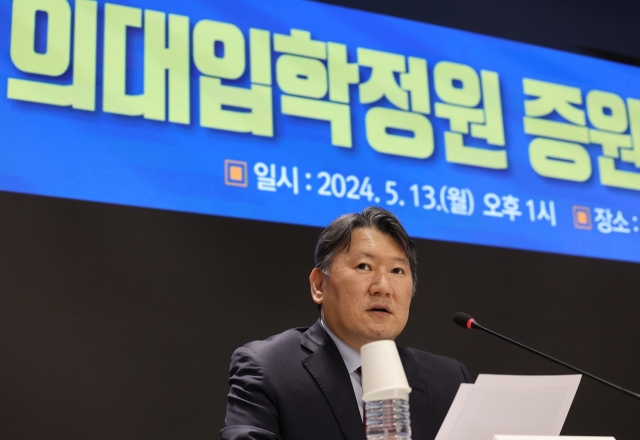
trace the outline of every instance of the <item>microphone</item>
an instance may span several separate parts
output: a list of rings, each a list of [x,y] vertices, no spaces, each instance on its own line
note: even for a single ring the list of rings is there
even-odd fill
[[[480,325],[471,315],[460,312],[454,314],[453,319],[455,323],[462,327],[470,329],[478,329],[504,340],[527,350],[565,367],[604,384],[635,398],[640,399],[640,394],[628,390],[575,367],[529,347],[516,341],[499,334],[487,328]]]

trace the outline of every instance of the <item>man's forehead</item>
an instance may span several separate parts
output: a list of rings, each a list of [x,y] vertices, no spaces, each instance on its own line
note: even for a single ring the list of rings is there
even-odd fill
[[[374,259],[383,257],[390,258],[397,261],[401,262],[408,263],[407,259],[405,257],[397,255],[390,255],[387,253],[380,253],[376,255],[372,253],[361,251],[360,252],[356,252],[354,253],[354,257],[362,257]]]
[[[395,237],[372,228],[360,228],[352,230],[351,243],[342,251],[351,257],[382,258],[388,258],[406,263],[408,260],[406,252],[404,248]]]

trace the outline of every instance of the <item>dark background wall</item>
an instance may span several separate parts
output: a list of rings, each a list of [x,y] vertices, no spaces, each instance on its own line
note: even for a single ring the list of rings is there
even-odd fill
[[[229,356],[238,345],[297,326],[309,326],[318,316],[309,296],[307,276],[313,266],[313,249],[319,229],[6,193],[0,193],[0,439],[133,439],[216,438],[224,420]],[[475,374],[562,374],[568,371],[480,333],[465,332],[450,322],[454,311],[470,311],[484,324],[623,386],[640,391],[639,265],[626,263],[422,240],[417,243],[420,260],[419,285],[408,326],[398,343],[458,358]],[[637,23],[639,8],[632,1],[502,0],[449,0],[445,2],[337,0],[333,3],[635,64],[640,56]],[[619,440],[636,440],[640,426],[640,403],[584,378],[564,428],[564,435],[613,435]]]

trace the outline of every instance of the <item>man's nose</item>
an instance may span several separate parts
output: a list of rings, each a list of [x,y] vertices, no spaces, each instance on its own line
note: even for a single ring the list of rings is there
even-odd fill
[[[375,295],[390,295],[392,292],[390,281],[387,273],[382,272],[378,273],[374,273],[374,274],[370,288],[370,294]]]

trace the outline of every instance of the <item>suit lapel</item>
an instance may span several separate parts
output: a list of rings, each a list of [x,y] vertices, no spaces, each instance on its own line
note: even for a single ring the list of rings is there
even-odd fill
[[[301,344],[312,352],[303,362],[305,367],[313,377],[325,396],[338,422],[346,440],[365,440],[365,435],[351,381],[347,370],[339,351],[318,320],[303,336]]]
[[[409,385],[412,389],[410,396],[410,412],[412,432],[412,438],[419,440],[434,439],[436,434],[433,430],[433,421],[431,420],[432,398],[429,381],[425,378],[418,375],[419,366],[409,351],[401,347],[398,347],[400,356]]]

